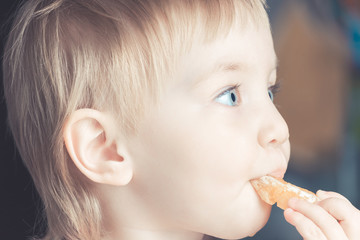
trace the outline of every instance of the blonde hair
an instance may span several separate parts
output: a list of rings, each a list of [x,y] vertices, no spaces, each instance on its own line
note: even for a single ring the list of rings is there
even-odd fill
[[[190,49],[194,41],[206,43],[220,36],[225,36],[235,23],[240,26],[251,20],[259,25],[268,25],[267,13],[264,9],[264,1],[256,0],[120,0],[29,0],[19,9],[7,42],[3,63],[5,96],[7,104],[9,124],[22,158],[30,172],[44,204],[48,227],[46,239],[99,239],[105,235],[101,230],[101,209],[96,196],[88,185],[86,179],[77,171],[67,153],[62,137],[62,127],[67,117],[78,108],[91,108],[115,113],[119,124],[126,133],[134,132],[147,104],[145,95],[152,96],[155,104],[165,81],[170,80],[178,58]]]

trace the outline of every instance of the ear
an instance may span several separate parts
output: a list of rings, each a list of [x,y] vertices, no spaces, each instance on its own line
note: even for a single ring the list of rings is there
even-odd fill
[[[69,154],[74,163],[81,172],[92,181],[99,183],[118,186],[122,186],[128,184],[132,178],[133,173],[133,169],[130,157],[126,155],[125,142],[120,142],[121,137],[119,131],[117,131],[115,122],[111,116],[99,111],[91,109],[79,109],[70,115],[65,123],[64,128],[63,135],[66,147]]]

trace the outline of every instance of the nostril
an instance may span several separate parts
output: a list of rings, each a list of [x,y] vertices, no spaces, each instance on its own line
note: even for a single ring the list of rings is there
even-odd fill
[[[279,141],[275,138],[274,138],[270,141],[269,141],[267,145],[270,147],[270,146],[274,146],[273,147],[278,145],[279,143]]]
[[[272,145],[277,143],[278,141],[275,139],[273,139],[268,143]]]

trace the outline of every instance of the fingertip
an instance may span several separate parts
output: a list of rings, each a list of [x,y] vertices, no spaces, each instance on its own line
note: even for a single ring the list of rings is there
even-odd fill
[[[319,190],[316,192],[316,196],[320,198],[321,200],[327,197],[327,192],[323,190]]]
[[[294,210],[290,208],[288,208],[284,210],[284,216],[286,221],[290,223],[291,221],[291,217],[294,212]]]
[[[295,211],[291,208],[288,208],[284,210],[284,215],[290,215]]]
[[[347,200],[347,198],[340,194],[336,192],[320,190],[319,189],[316,193],[316,194],[320,199],[321,200],[322,200],[333,197],[335,198],[339,198],[342,199]]]
[[[296,198],[292,197],[294,198],[290,198],[288,202],[288,206],[291,208],[295,209],[296,208],[296,204],[297,204],[299,200],[300,199]]]
[[[319,195],[320,193],[320,195],[324,193],[325,191],[320,189],[318,191],[317,189],[316,195]]]
[[[292,225],[295,226],[297,221],[299,221],[299,218],[300,220],[302,216],[303,215],[291,208],[288,208],[284,210],[284,217],[287,222]]]

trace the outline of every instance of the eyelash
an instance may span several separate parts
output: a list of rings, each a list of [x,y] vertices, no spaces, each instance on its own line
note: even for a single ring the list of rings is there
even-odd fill
[[[216,97],[216,99],[220,99],[222,97],[226,94],[229,93],[234,90],[236,91],[236,97],[239,98],[239,94],[238,89],[240,85],[241,84],[237,84],[235,85],[230,87],[225,90]],[[234,106],[238,105],[238,101],[235,105],[232,106]]]
[[[281,90],[281,87],[280,82],[278,82],[268,88],[268,91],[269,89],[272,93],[274,97],[278,94],[277,93]]]
[[[271,93],[271,97],[269,93],[269,97],[271,98],[272,102],[273,100],[276,95],[280,90],[280,84],[278,81],[277,83],[269,87],[268,86],[268,91],[272,92]],[[240,85],[241,84],[237,84],[237,85],[232,86],[225,90],[216,97],[219,98],[227,93],[233,91],[231,90],[236,90],[238,94],[238,89]]]
[[[233,90],[238,90],[238,89],[240,86],[240,84],[237,84],[227,89],[220,94],[218,95],[220,96],[224,95],[224,94]]]

